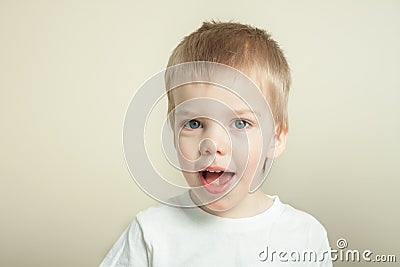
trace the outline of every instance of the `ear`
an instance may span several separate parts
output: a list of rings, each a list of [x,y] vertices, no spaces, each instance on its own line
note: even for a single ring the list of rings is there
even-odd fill
[[[274,158],[278,158],[284,151],[286,147],[286,144],[288,132],[286,128],[281,128],[281,130],[279,134],[278,135],[277,131],[279,128],[280,127],[276,127],[275,132],[276,132],[275,137],[275,153]]]

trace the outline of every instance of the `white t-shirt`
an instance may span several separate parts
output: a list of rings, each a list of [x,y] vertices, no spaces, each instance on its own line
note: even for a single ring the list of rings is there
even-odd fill
[[[312,216],[281,202],[278,196],[269,196],[275,200],[271,207],[264,212],[252,217],[234,219],[218,217],[210,214],[199,208],[178,208],[160,204],[138,213],[136,217],[114,245],[100,266],[104,267],[113,266],[129,266],[140,267],[144,266],[163,267],[200,267],[265,266],[332,266],[330,255],[330,249],[326,232],[323,226]],[[189,198],[189,194],[183,194],[180,198]]]

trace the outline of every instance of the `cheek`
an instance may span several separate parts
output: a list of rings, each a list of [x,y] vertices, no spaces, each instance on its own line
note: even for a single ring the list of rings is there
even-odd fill
[[[201,184],[198,179],[198,173],[194,173],[182,171],[183,175],[187,183],[190,187],[196,187],[201,185]]]
[[[199,142],[196,137],[181,136],[179,137],[178,138],[178,142],[177,142],[179,146],[176,148],[179,157],[183,156],[184,157],[189,160],[194,160],[198,158],[199,152],[198,148],[199,146]]]
[[[263,144],[262,137],[258,131],[253,134],[249,136],[249,150],[250,158],[252,158],[252,160],[258,160],[262,153],[264,145]]]
[[[262,138],[258,135],[252,135],[254,136],[249,136],[248,150],[247,167],[245,172],[246,174],[246,178],[251,179],[255,173],[258,168],[258,166],[263,164],[263,159],[261,158],[263,149]]]

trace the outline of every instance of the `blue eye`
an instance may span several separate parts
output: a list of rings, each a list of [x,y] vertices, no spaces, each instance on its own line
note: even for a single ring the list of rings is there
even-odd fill
[[[197,129],[202,127],[201,123],[197,120],[191,120],[187,122],[186,121],[185,127],[192,129]]]
[[[247,128],[250,124],[246,121],[244,120],[235,120],[233,124],[234,126],[234,128],[241,129]]]

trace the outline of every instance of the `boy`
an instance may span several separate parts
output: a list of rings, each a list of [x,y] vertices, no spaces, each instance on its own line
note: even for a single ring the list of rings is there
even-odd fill
[[[327,233],[321,224],[310,215],[282,203],[277,196],[268,196],[261,191],[260,186],[268,171],[273,158],[280,156],[285,148],[288,130],[287,103],[291,80],[289,67],[283,54],[277,43],[264,31],[250,26],[237,23],[221,23],[212,21],[204,23],[198,30],[186,37],[175,49],[170,58],[166,74],[169,108],[169,117],[174,134],[174,143],[178,156],[181,169],[190,188],[189,192],[174,199],[174,207],[161,204],[141,212],[125,231],[100,266],[315,266],[332,266]],[[191,77],[192,83],[181,82],[186,73]],[[249,79],[257,87],[252,91]]]

